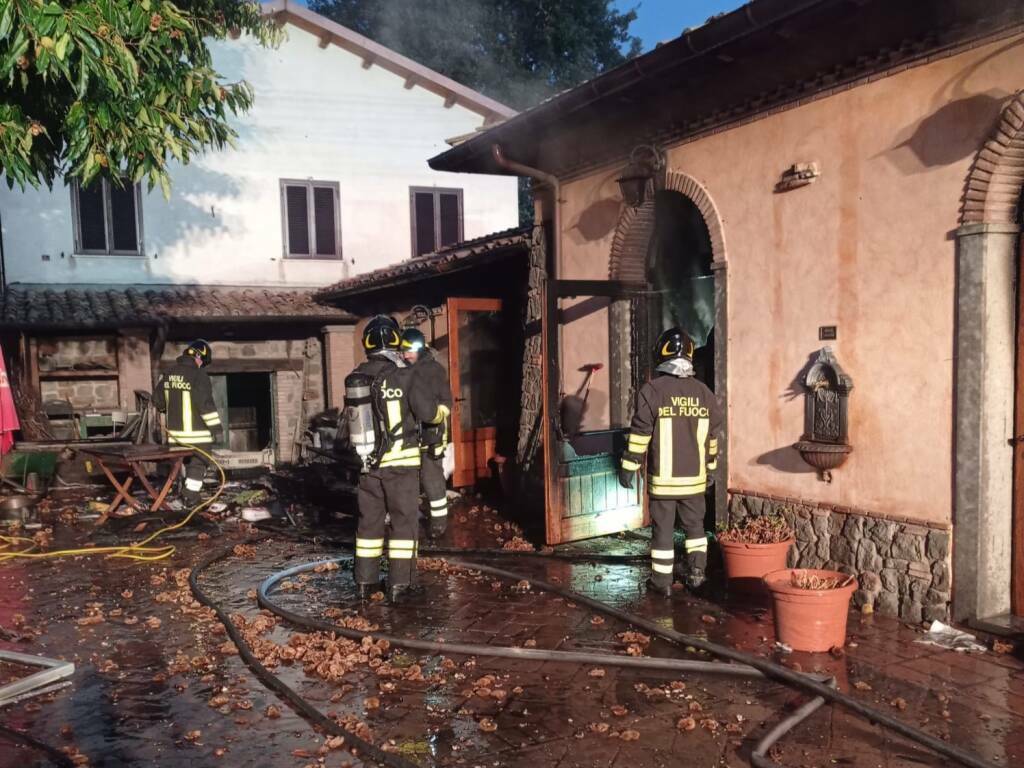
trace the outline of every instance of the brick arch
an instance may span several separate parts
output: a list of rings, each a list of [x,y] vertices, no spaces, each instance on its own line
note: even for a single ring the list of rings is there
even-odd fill
[[[1004,110],[997,129],[977,154],[971,168],[962,199],[960,225],[983,223],[1019,224],[1021,193],[1024,182],[1024,90],[1016,94]]]
[[[648,246],[654,231],[654,203],[653,199],[636,208],[628,207],[621,214],[612,242],[609,265],[609,279],[636,282],[646,282]],[[701,213],[707,226],[712,248],[712,266],[723,266],[726,260],[725,242],[721,219],[709,193],[696,179],[682,172],[669,170],[666,174],[664,189],[679,192],[692,201]]]

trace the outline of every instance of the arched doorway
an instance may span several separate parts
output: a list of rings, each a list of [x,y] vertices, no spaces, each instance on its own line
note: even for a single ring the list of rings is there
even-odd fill
[[[612,244],[609,274],[611,280],[646,283],[649,289],[643,297],[613,302],[609,312],[610,337],[616,340],[610,351],[611,414],[613,426],[627,426],[637,390],[650,375],[652,349],[658,333],[674,324],[683,327],[699,344],[695,362],[698,377],[714,390],[723,410],[727,409],[726,301],[727,297],[725,246],[721,219],[707,190],[691,176],[669,169],[662,189],[650,200],[637,208],[627,208],[621,215]],[[727,502],[726,481],[715,486],[714,517],[724,523]],[[728,442],[725,434],[720,477],[728,478]]]
[[[698,208],[689,198],[673,190],[657,192],[654,202],[654,229],[648,245],[646,279],[651,291],[646,302],[648,344],[642,345],[640,363],[636,372],[643,381],[651,367],[651,354],[654,340],[666,328],[678,326],[688,333],[698,347],[694,362],[698,378],[714,390],[715,386],[714,355],[715,295],[712,268],[712,246],[707,226]]]
[[[1024,171],[1024,91],[1011,98],[994,133],[976,155],[961,200],[960,226],[956,232],[957,256],[954,509],[953,513],[954,619],[972,619],[989,629],[1013,625],[1013,614],[1024,615],[1024,439],[1024,335],[1024,252],[1020,238]]]

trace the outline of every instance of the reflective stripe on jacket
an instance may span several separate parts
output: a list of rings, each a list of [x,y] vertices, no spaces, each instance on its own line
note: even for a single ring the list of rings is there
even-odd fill
[[[209,444],[213,442],[213,428],[221,432],[221,420],[213,399],[212,388],[209,376],[195,365],[189,357],[181,356],[160,378],[153,394],[153,402],[157,409],[166,413],[166,421],[168,442],[183,445]]]
[[[633,471],[639,470],[647,453],[650,496],[674,498],[703,494],[707,487],[708,473],[717,469],[718,438],[721,428],[721,415],[714,395],[703,383],[692,377],[660,375],[643,386],[638,394],[636,411],[632,420],[626,449],[622,458],[622,468]]]

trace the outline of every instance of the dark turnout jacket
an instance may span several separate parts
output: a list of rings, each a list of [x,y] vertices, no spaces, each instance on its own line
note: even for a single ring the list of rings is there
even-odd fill
[[[169,442],[184,445],[210,444],[214,441],[213,432],[222,433],[221,420],[214,402],[210,377],[194,364],[191,358],[183,355],[176,360],[168,371],[162,375],[156,386],[152,401],[158,410],[166,413],[166,424]]]
[[[426,447],[435,446],[441,454],[448,442],[449,430],[448,417],[453,403],[450,385],[447,372],[432,350],[426,349],[420,353],[419,360],[411,367],[418,386],[425,390],[445,411],[440,423],[424,424],[421,435],[421,444]]]
[[[439,423],[447,411],[440,409],[436,398],[416,380],[413,367],[401,367],[385,356],[375,355],[358,366],[353,372],[365,375],[373,379],[372,394],[377,428],[387,433],[386,449],[381,455],[377,466],[381,468],[396,467],[420,467],[419,433],[421,423]]]
[[[661,373],[643,386],[638,394],[636,411],[631,424],[627,448],[622,459],[623,468],[634,471],[639,469],[647,453],[650,496],[662,498],[677,498],[705,493],[708,483],[708,473],[717,468],[718,436],[721,430],[721,415],[714,394],[703,383],[692,377],[681,377]]]

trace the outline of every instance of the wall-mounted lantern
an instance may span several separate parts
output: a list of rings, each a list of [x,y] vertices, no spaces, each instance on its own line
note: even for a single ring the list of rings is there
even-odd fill
[[[821,174],[818,164],[814,162],[796,163],[783,172],[775,187],[775,192],[779,193],[809,185],[818,179]]]
[[[854,448],[849,443],[848,420],[848,402],[853,383],[851,377],[845,373],[838,363],[831,348],[826,346],[820,352],[804,379],[805,393],[805,432],[801,439],[794,447],[806,462],[818,470],[820,478],[826,482],[831,482],[831,471],[842,465]]]
[[[666,165],[664,156],[656,147],[649,145],[639,145],[631,151],[629,162],[617,180],[624,201],[631,207],[636,208],[646,202],[649,186],[656,190],[660,187],[664,170]]]

